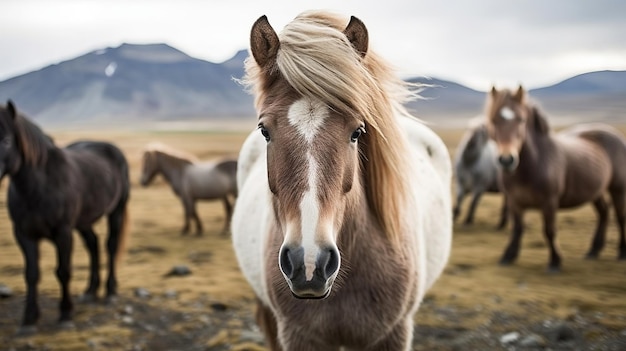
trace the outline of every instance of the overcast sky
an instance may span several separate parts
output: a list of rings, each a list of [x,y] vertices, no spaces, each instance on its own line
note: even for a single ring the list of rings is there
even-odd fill
[[[370,46],[394,65],[403,77],[422,75],[452,80],[479,90],[487,90],[491,85],[506,86],[521,83],[530,88],[550,85],[574,75],[595,70],[626,70],[626,0],[537,0],[515,1],[491,0],[420,1],[416,0],[319,0],[307,1],[273,0],[268,1],[246,0],[0,0],[0,81],[102,48],[127,43],[166,43],[192,56],[214,62],[225,61],[241,49],[247,49],[250,27],[258,17],[265,14],[276,31],[280,30],[299,13],[308,9],[325,9],[347,15],[355,15],[365,22],[370,34]]]

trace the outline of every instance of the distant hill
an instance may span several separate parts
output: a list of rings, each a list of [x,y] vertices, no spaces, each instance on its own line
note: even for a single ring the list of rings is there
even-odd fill
[[[26,113],[39,121],[52,122],[82,120],[104,121],[108,120],[139,119],[160,120],[174,118],[194,118],[210,116],[230,117],[235,116],[250,116],[253,112],[252,99],[233,78],[241,78],[243,74],[243,61],[247,55],[246,51],[239,52],[231,59],[221,64],[217,64],[193,58],[182,52],[165,44],[143,45],[124,44],[118,47],[98,50],[68,61],[46,67],[40,70],[10,79],[0,83],[0,102],[10,98]]]
[[[130,121],[158,121],[249,117],[254,116],[253,99],[233,78],[240,78],[244,75],[243,62],[249,54],[244,49],[225,62],[214,63],[194,58],[166,44],[137,45],[124,44],[118,47],[97,50],[70,60],[0,82],[0,102],[12,99],[22,111],[39,122],[51,124],[66,124],[78,121],[100,123]],[[531,97],[538,101],[554,119],[564,121],[605,120],[626,122],[626,71],[603,71],[582,74],[551,86],[530,91]],[[425,98],[411,103],[407,107],[420,118],[438,125],[459,124],[483,112],[485,92],[477,91],[451,81],[430,78],[416,77],[408,80],[428,86],[420,94]]]

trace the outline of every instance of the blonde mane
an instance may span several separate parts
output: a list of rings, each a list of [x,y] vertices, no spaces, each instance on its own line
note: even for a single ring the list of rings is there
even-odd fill
[[[401,115],[410,116],[402,104],[417,97],[417,93],[411,90],[412,85],[397,78],[388,64],[369,49],[364,57],[355,50],[343,31],[348,23],[347,18],[324,12],[305,12],[288,24],[278,36],[280,44],[276,58],[276,67],[287,82],[302,96],[311,97],[322,101],[335,110],[355,113],[363,118],[366,124],[366,133],[361,144],[366,195],[373,212],[388,236],[393,242],[398,242],[404,228],[405,210],[409,193],[411,160],[407,160],[408,146],[405,135],[399,127],[395,117]],[[252,56],[247,59],[244,83],[251,87],[256,97],[255,103],[259,109],[266,97],[265,71],[259,67]]]
[[[180,150],[175,149],[165,144],[158,142],[152,142],[146,146],[144,150],[144,154],[152,154],[159,153],[167,156],[173,159],[191,164],[198,162],[198,158],[194,155]]]

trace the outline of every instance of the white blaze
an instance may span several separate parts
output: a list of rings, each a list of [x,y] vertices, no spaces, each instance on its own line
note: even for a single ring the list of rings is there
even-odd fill
[[[515,115],[514,111],[510,108],[506,106],[502,108],[501,107],[500,113],[501,117],[506,120],[512,120],[515,116]]]
[[[309,150],[306,156],[307,157],[308,181],[308,190],[304,193],[300,204],[302,245],[304,252],[305,276],[307,280],[311,280],[315,269],[315,262],[319,251],[319,247],[316,242],[316,236],[319,219],[319,203],[317,191],[318,165]],[[304,98],[297,101],[289,108],[288,117],[290,124],[294,126],[298,132],[306,141],[308,150],[323,123],[328,116],[328,111],[326,107],[323,103]]]

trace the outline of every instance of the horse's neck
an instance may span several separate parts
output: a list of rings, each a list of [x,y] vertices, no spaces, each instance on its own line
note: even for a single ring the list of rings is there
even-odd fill
[[[50,187],[59,187],[64,184],[59,184],[59,180],[67,180],[64,172],[58,172],[58,175],[53,174],[56,172],[50,172],[49,165],[51,165],[55,168],[60,170],[66,166],[66,161],[65,156],[62,150],[56,147],[50,147],[48,151],[46,162],[40,165],[31,165],[22,160],[22,164],[15,174],[11,175],[11,186],[27,199],[35,199],[44,196],[51,190]]]
[[[515,173],[523,178],[535,178],[534,174],[541,168],[549,165],[549,160],[552,156],[553,152],[554,142],[549,134],[544,134],[529,130],[520,150],[519,157],[519,164]]]
[[[182,179],[185,169],[190,163],[188,161],[169,155],[163,153],[159,153],[158,163],[159,170],[170,184],[176,193],[180,192],[182,188]]]

